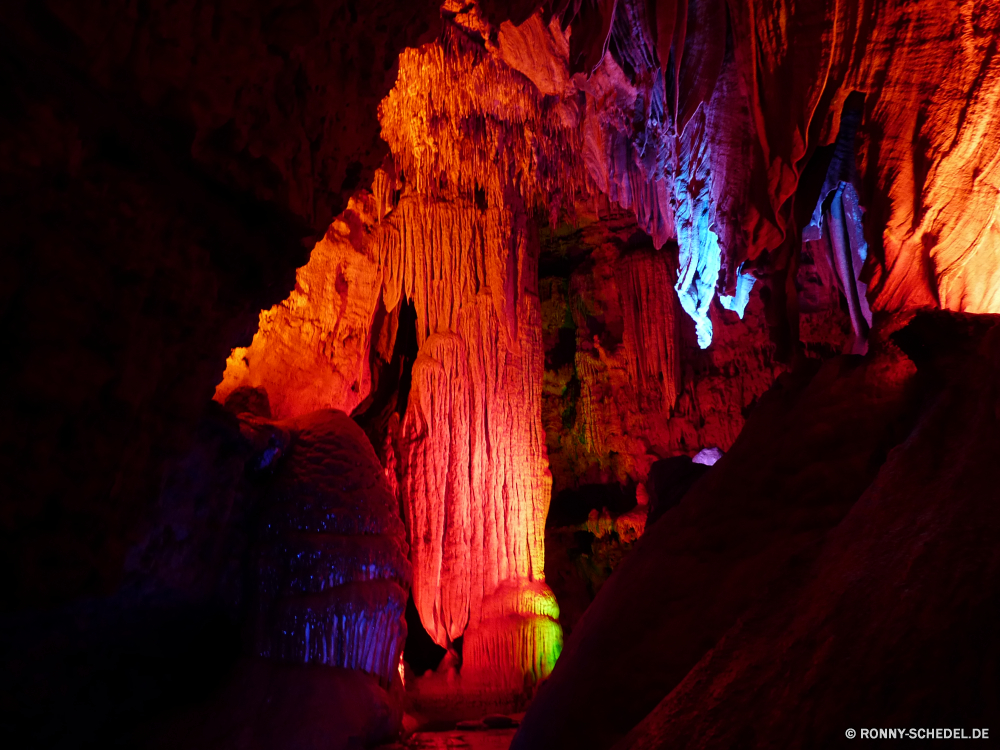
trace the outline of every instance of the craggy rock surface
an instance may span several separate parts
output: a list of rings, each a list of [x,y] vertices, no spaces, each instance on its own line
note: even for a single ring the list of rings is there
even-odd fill
[[[1000,60],[994,40],[1000,25],[1000,10],[988,0],[907,2],[892,0],[777,3],[713,0],[581,2],[553,1],[520,24],[528,4],[512,8],[513,21],[499,25],[495,53],[561,103],[567,120],[579,124],[589,176],[600,191],[632,212],[658,248],[675,238],[679,248],[678,298],[682,308],[697,324],[699,345],[707,346],[714,336],[709,310],[716,293],[728,309],[740,309],[742,294],[756,276],[783,296],[789,273],[795,272],[802,233],[823,212],[815,197],[801,190],[800,177],[825,154],[839,130],[843,104],[864,93],[857,144],[858,174],[840,176],[857,188],[861,206],[869,209],[865,238],[851,238],[861,283],[872,290],[872,310],[890,311],[927,306],[980,313],[997,311],[998,239],[995,206],[1000,180],[995,100],[1000,82]],[[486,10],[495,23],[502,15],[491,3]],[[790,300],[787,315],[795,319],[795,303]]]
[[[561,743],[587,748],[609,748],[655,707],[763,594],[784,583],[811,560],[826,532],[841,522],[873,479],[889,450],[905,436],[914,418],[911,362],[889,344],[882,352],[863,362],[851,357],[837,357],[816,370],[814,363],[780,377],[759,403],[730,451],[695,484],[681,502],[652,525],[601,591],[577,625],[549,681],[541,688],[515,740],[514,748],[549,747]]]

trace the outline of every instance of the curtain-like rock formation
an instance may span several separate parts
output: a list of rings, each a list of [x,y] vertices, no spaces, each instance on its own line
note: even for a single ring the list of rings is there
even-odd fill
[[[505,23],[499,36],[498,54],[534,81],[546,93],[562,96],[566,105],[580,110],[579,95],[584,97],[581,127],[588,170],[598,189],[625,208],[631,209],[658,249],[671,239],[678,241],[680,262],[675,285],[681,304],[697,325],[699,343],[704,349],[712,341],[712,326],[708,310],[719,284],[731,308],[745,245],[739,226],[739,210],[748,197],[751,125],[736,66],[722,2],[694,3],[664,4],[659,14],[670,8],[669,20],[649,18],[657,6],[622,1],[605,9],[618,19],[612,33],[615,54],[597,53],[593,64],[571,79],[576,89],[562,90],[550,82],[570,79],[568,74],[554,73],[561,62],[571,70],[564,34],[555,16],[547,27],[537,16],[516,29]],[[577,16],[563,15],[572,24],[587,24],[586,2]],[[670,51],[674,54],[673,79],[666,78]],[[659,45],[650,42],[659,23],[662,38]],[[662,68],[653,49],[659,46]],[[543,58],[543,50],[556,57]]]
[[[383,105],[383,131],[411,186],[390,221],[400,229],[388,266],[402,269],[402,291],[416,304],[420,354],[413,370],[413,384],[400,435],[403,501],[407,512],[414,565],[414,600],[428,633],[441,645],[449,647],[464,634],[462,677],[492,690],[517,690],[548,675],[562,646],[557,605],[544,580],[544,525],[551,485],[541,421],[542,342],[537,282],[538,239],[527,209],[543,199],[554,214],[574,200],[572,132],[542,115],[543,102],[527,81],[457,33],[442,44],[403,55],[399,83]],[[477,29],[473,18],[464,21],[467,34]]]
[[[670,414],[676,402],[680,386],[680,357],[676,313],[672,297],[668,291],[671,286],[667,261],[663,254],[642,252],[623,256],[616,271],[616,279],[622,301],[623,323],[623,344],[629,355],[629,370],[632,380],[640,390],[655,393],[658,389],[662,397],[661,410]]]
[[[633,212],[658,246],[676,237],[681,259],[676,288],[684,309],[696,321],[702,345],[712,340],[708,306],[717,289],[725,306],[735,309],[745,261],[751,261],[756,275],[784,278],[794,266],[801,225],[795,224],[795,195],[803,169],[816,149],[834,140],[841,106],[852,90],[866,93],[861,131],[859,201],[869,208],[867,234],[873,252],[862,273],[873,293],[873,309],[891,312],[924,305],[976,312],[996,311],[1000,287],[996,270],[1000,241],[995,219],[1000,178],[995,106],[1000,65],[993,39],[1000,28],[1000,12],[990,3],[969,1],[913,3],[880,0],[860,11],[850,2],[772,4],[689,0],[653,3],[623,0],[605,4],[554,2],[516,28],[506,22],[499,31],[497,53],[582,119],[588,170],[600,190]]]

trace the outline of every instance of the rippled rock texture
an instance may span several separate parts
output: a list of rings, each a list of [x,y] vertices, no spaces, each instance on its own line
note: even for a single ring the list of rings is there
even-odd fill
[[[258,609],[254,649],[258,656],[286,661],[359,670],[377,676],[386,687],[398,678],[400,657],[407,633],[404,615],[410,572],[404,530],[397,502],[388,485],[380,463],[362,430],[342,411],[324,410],[272,425],[289,434],[284,456],[273,459],[277,467],[261,488],[260,519],[256,573]]]
[[[243,386],[264,387],[283,416],[313,405],[362,410],[373,386],[370,375],[392,352],[402,300],[413,304],[417,355],[401,420],[386,432],[385,460],[398,468],[399,493],[406,515],[414,574],[414,599],[425,628],[446,649],[463,637],[463,675],[500,690],[520,691],[548,675],[562,646],[557,604],[544,582],[543,531],[551,484],[541,423],[542,346],[537,281],[538,238],[529,210],[567,190],[565,201],[573,201],[572,134],[548,115],[547,105],[530,84],[465,36],[476,33],[474,18],[464,26],[453,25],[441,42],[404,54],[397,85],[382,106],[382,126],[395,161],[377,174],[372,193],[357,194],[300,273],[296,292],[283,304],[261,315],[261,328],[248,350],[234,351],[216,398]],[[538,145],[567,159],[539,161]]]
[[[601,191],[633,212],[658,247],[676,237],[681,265],[675,285],[683,308],[696,321],[701,345],[711,341],[710,303],[717,290],[724,305],[737,310],[741,279],[757,276],[781,290],[789,273],[794,276],[801,234],[817,206],[817,197],[800,192],[800,180],[813,157],[836,139],[843,105],[854,91],[865,94],[858,146],[860,204],[869,210],[868,242],[872,250],[861,275],[872,290],[873,310],[892,311],[926,305],[973,312],[996,311],[997,240],[994,219],[998,181],[995,101],[999,61],[992,41],[1000,25],[1000,12],[989,2],[872,2],[861,8],[849,2],[774,3],[706,1],[555,2],[519,25],[502,23],[497,39],[498,55],[579,117],[589,175]]]

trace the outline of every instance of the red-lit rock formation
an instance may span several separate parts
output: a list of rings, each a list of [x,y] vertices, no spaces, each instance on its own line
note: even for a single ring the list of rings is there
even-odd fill
[[[875,257],[870,267],[876,310],[894,310],[922,305],[939,305],[948,309],[986,312],[996,310],[996,234],[994,214],[1000,176],[997,155],[1000,145],[995,126],[999,60],[992,41],[1000,28],[1000,10],[993,3],[875,3],[862,14],[850,3],[834,2],[823,6],[797,5],[782,22],[767,3],[731,4],[730,10],[740,67],[747,82],[757,135],[754,170],[767,176],[768,189],[752,199],[745,224],[755,241],[751,254],[779,245],[791,212],[791,198],[804,156],[821,143],[831,141],[841,103],[853,89],[867,94],[863,127],[862,200],[873,222],[869,237]]]
[[[414,599],[423,623],[436,642],[448,647],[463,634],[463,679],[475,678],[491,689],[519,689],[548,675],[562,646],[554,598],[544,583],[544,526],[551,486],[541,422],[542,343],[537,283],[538,241],[526,207],[544,197],[557,215],[560,200],[573,200],[571,132],[543,116],[543,102],[524,79],[455,33],[448,44],[403,56],[399,84],[383,105],[383,131],[414,192],[404,196],[392,220],[399,229],[398,255],[386,263],[402,269],[403,291],[416,305],[420,354],[413,368],[413,385],[400,436],[403,499],[409,525],[414,567]]]
[[[707,310],[717,285],[722,296],[736,296],[742,262],[749,259],[761,277],[793,266],[801,226],[793,220],[799,176],[817,148],[832,142],[839,126],[840,107],[853,90],[867,94],[860,134],[860,204],[869,208],[868,241],[873,250],[864,275],[872,281],[874,309],[891,311],[922,305],[983,312],[997,308],[995,206],[1000,176],[994,122],[998,64],[991,41],[1000,26],[1000,11],[986,3],[875,3],[861,14],[850,2],[800,3],[780,8],[767,3],[724,3],[712,0],[653,3],[624,0],[610,3],[549,3],[556,15],[532,17],[516,28],[504,23],[498,36],[498,54],[582,119],[588,169],[598,188],[633,212],[658,246],[676,236],[681,259],[677,288],[683,308],[697,321],[702,345],[712,338]],[[937,33],[943,23],[949,30],[946,44]]]

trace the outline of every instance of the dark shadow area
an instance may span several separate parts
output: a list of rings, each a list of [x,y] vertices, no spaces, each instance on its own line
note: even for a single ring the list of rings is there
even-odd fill
[[[433,641],[421,623],[411,592],[407,602],[406,611],[406,618],[408,631],[403,653],[404,659],[414,674],[420,675],[429,670],[436,670],[447,650],[439,646]]]
[[[585,522],[592,509],[600,511],[606,508],[613,516],[626,512],[636,505],[634,481],[623,485],[617,483],[599,484],[585,484],[575,488],[562,490],[554,497],[550,506],[546,524],[547,527],[569,526]]]

